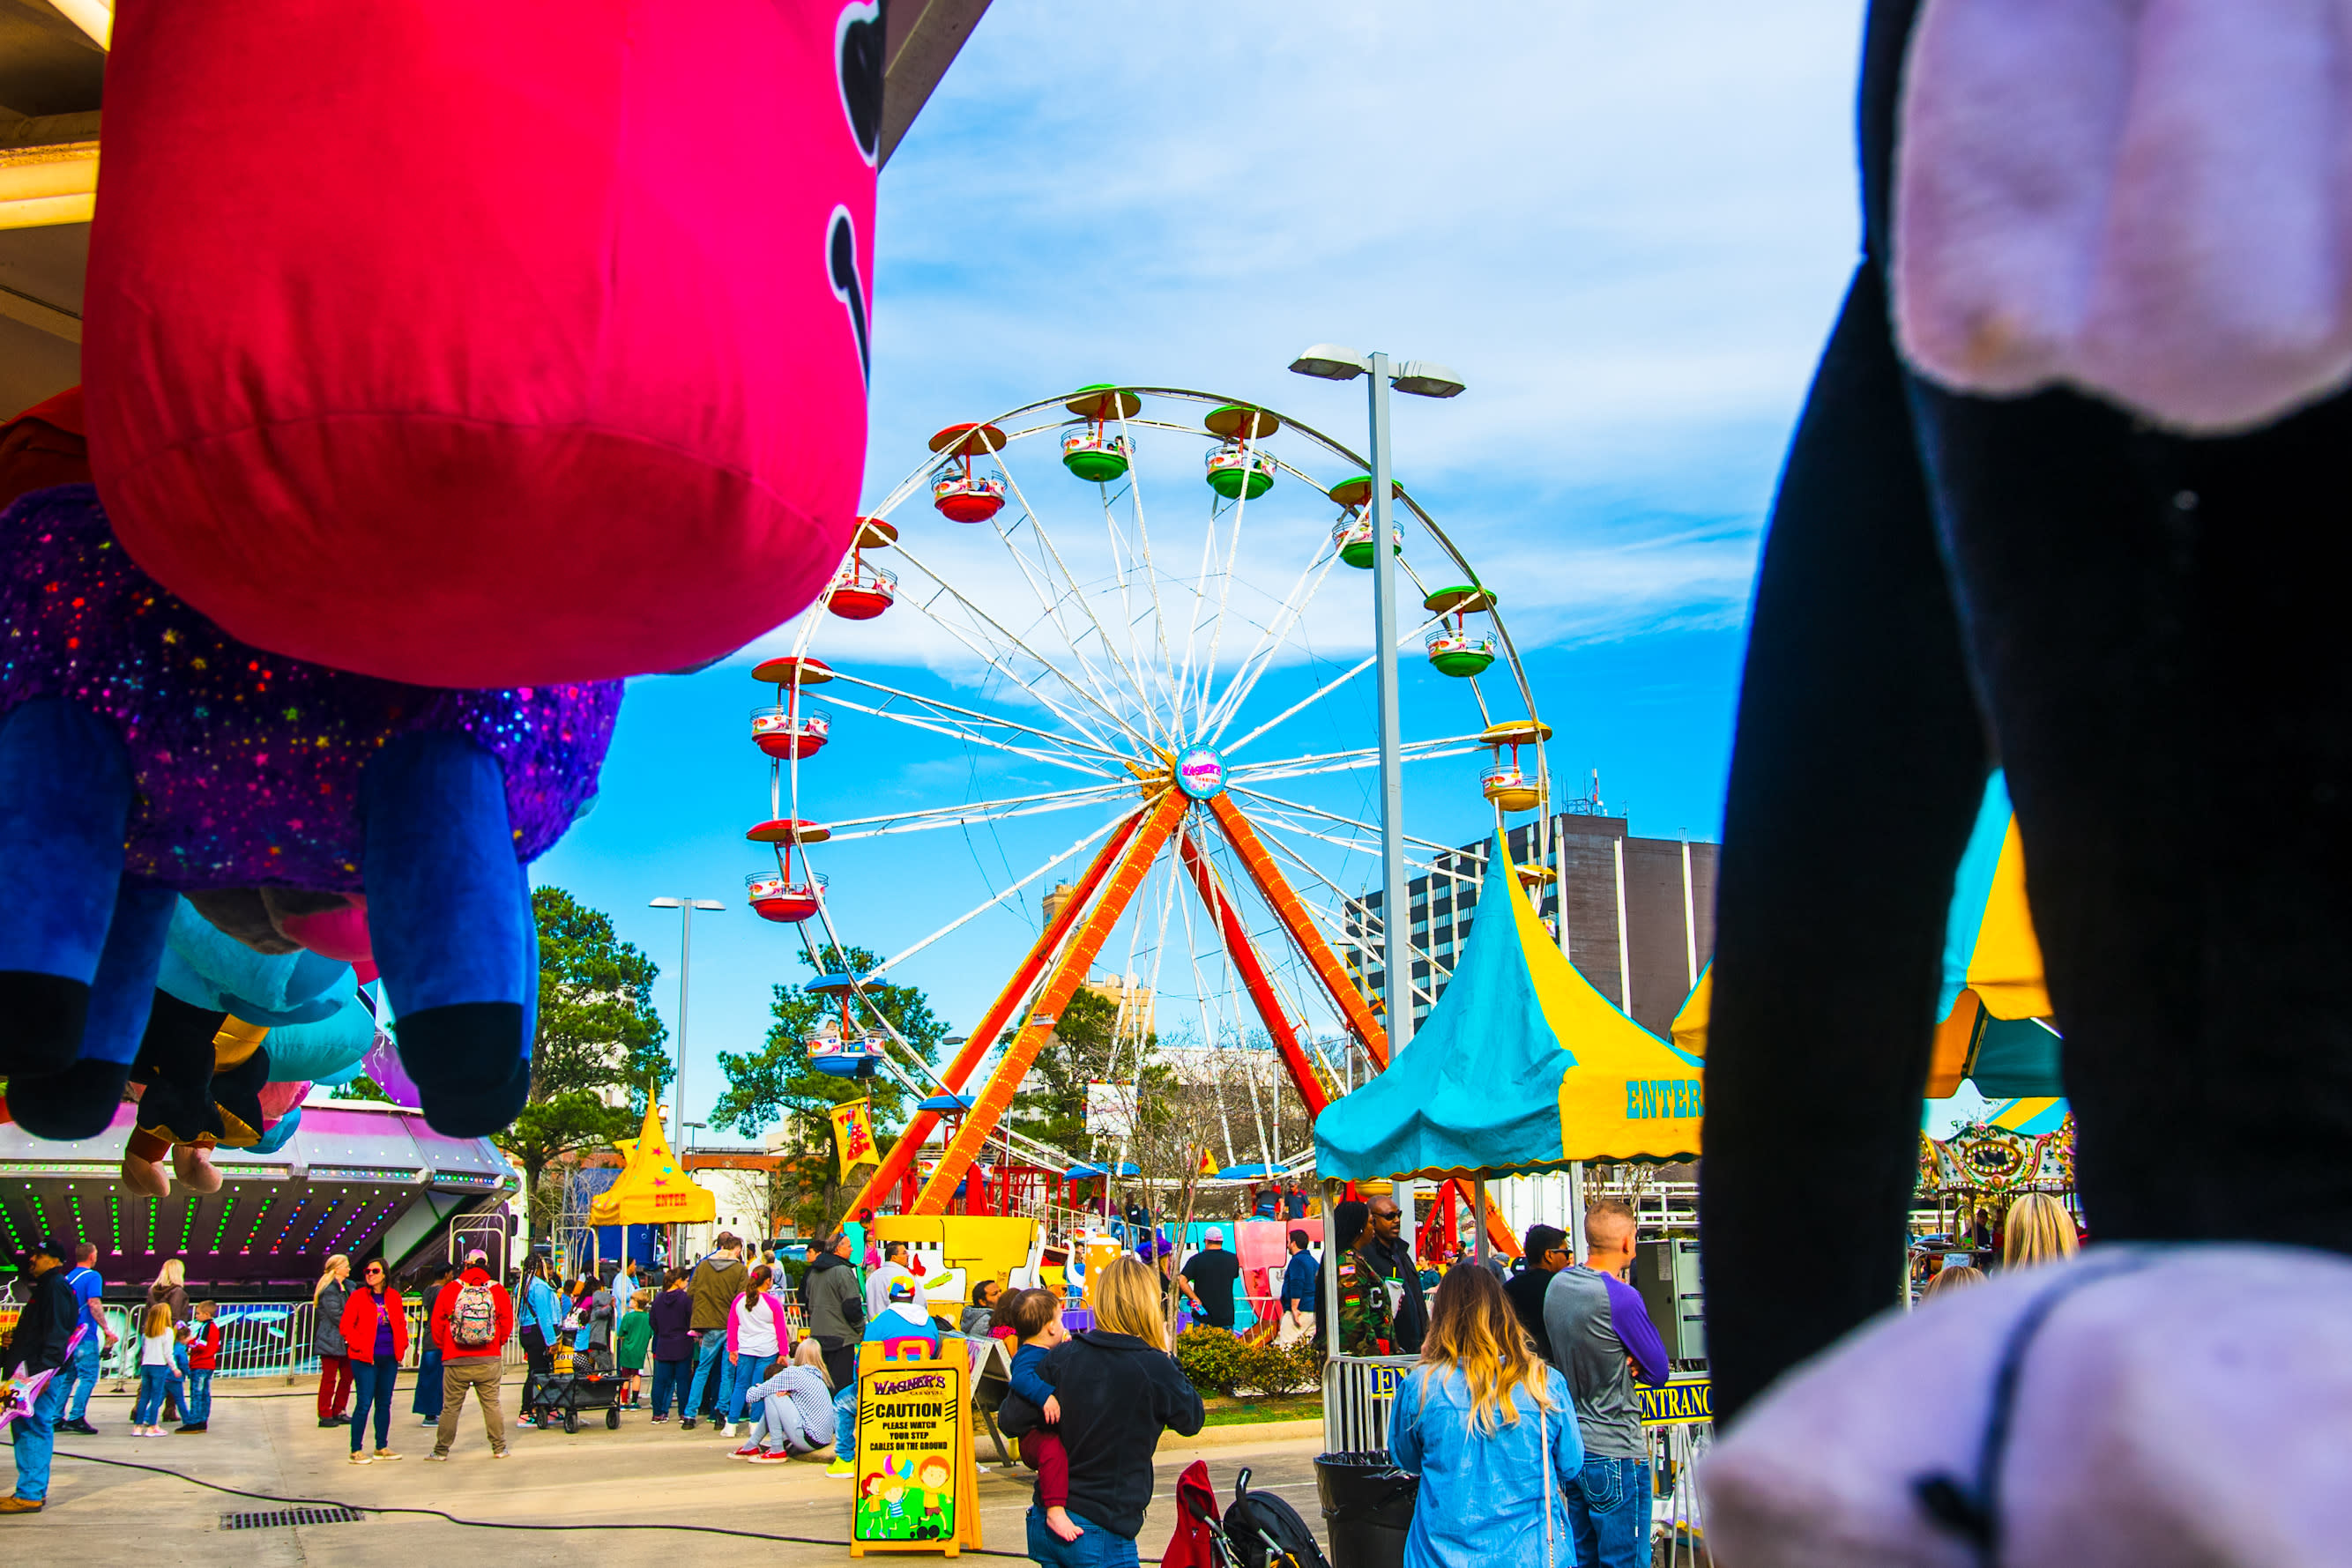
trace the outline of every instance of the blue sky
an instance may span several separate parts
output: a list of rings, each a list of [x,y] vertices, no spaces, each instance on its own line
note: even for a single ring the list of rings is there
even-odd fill
[[[1744,619],[1759,533],[1782,447],[1856,246],[1850,119],[1860,4],[1505,6],[1467,30],[1454,7],[1299,4],[1240,18],[1228,8],[996,2],[881,179],[869,505],[922,461],[929,433],[1095,381],[1197,388],[1264,403],[1361,444],[1362,390],[1286,375],[1294,352],[1321,340],[1446,362],[1471,388],[1451,402],[1398,400],[1395,467],[1502,595],[1554,740],[1551,766],[1630,807],[1636,833],[1716,835]],[[741,877],[761,864],[740,835],[766,813],[766,768],[746,736],[747,660],[631,686],[596,809],[535,871],[604,909],[665,967],[658,1004],[676,1029],[677,918],[645,900],[686,893],[729,904],[697,924],[687,1105],[699,1118],[720,1086],[713,1054],[758,1043],[772,983],[803,974],[791,935],[744,908]],[[977,841],[952,832],[873,841],[824,860],[844,936],[888,953],[945,922],[1097,821],[1069,813]],[[847,721],[803,781],[821,776],[828,813],[954,800],[1022,780],[877,725]],[[1027,937],[1023,918],[1001,912],[903,967],[956,1024],[969,1024]],[[876,676],[930,694],[976,692],[973,674],[898,610],[856,632]],[[1407,819],[1448,842],[1481,831],[1476,791],[1457,760],[1408,774]],[[1369,746],[1368,692],[1330,704],[1329,731]],[[1417,721],[1409,681],[1407,735],[1454,732],[1445,715]],[[1307,678],[1303,666],[1269,675],[1268,691]]]

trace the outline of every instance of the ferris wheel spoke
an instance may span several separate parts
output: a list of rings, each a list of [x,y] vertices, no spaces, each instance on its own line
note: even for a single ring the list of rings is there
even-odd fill
[[[1316,549],[1272,620],[1236,670],[1224,693],[1219,696],[1203,728],[1213,741],[1229,725],[1265,672],[1271,667],[1290,632],[1340,559],[1328,534],[1320,536]]]
[[[1098,787],[856,818],[828,824],[832,842],[948,827],[965,826],[1070,809],[1099,801],[1106,802],[1132,792],[1132,784],[1116,784]]]
[[[1114,756],[1118,755],[1091,725],[1011,666],[999,653],[981,639],[939,612],[931,601],[910,601],[918,612],[955,639],[993,670],[1030,695],[1039,705],[1084,737],[1094,747]],[[951,590],[941,584],[940,594],[961,601]]]
[[[1129,505],[1145,579],[1150,587],[1158,653],[1157,662],[1149,665],[1159,673],[1163,683],[1168,683],[1172,665],[1167,633],[1167,619],[1160,587],[1159,570],[1153,559],[1139,472],[1131,465],[1129,471]],[[1177,695],[1171,684],[1164,686],[1170,702],[1169,733],[1174,733],[1181,717]],[[1122,413],[1122,434],[1126,433],[1129,419]]]
[[[1347,685],[1378,662],[1377,651],[1268,720],[1261,724],[1236,741],[1223,747],[1224,755],[1229,758],[1244,747]],[[1397,645],[1401,650],[1423,634],[1443,617],[1435,617],[1400,637]],[[1230,724],[1238,712],[1237,704],[1219,730]]]
[[[985,624],[1039,666],[1055,675],[1076,696],[1091,705],[1139,743],[1147,747],[1151,743],[1129,722],[1057,665],[1039,655],[1036,651],[986,612],[940,574],[906,549],[902,539],[898,546],[902,557],[938,584],[974,619]]]
[[[992,519],[992,527],[1038,601],[1045,618],[1061,638],[1101,706],[1108,712],[1113,698],[1065,617],[1064,605],[1073,596],[1084,602],[1084,595],[1072,584],[1067,591],[1050,583],[1041,564],[1032,560],[1012,537],[1012,533],[1003,523]],[[1005,473],[1009,486],[1013,484],[1008,468]],[[1013,485],[1015,497],[1019,496],[1017,485]]]
[[[1237,785],[1230,788],[1235,795],[1245,795],[1285,811],[1306,814],[1354,829],[1369,837],[1367,841],[1377,843],[1381,831],[1378,825],[1323,808],[1295,801],[1263,790]],[[1400,834],[1402,842],[1440,853],[1452,853],[1456,847],[1409,834]],[[1408,863],[1422,869],[1435,869],[1424,863],[1409,860]]]
[[[1085,613],[1107,656],[1115,664],[1135,699],[1138,716],[1157,732],[1147,690],[1122,656],[1095,612],[1092,601],[1047,532],[1039,513],[1030,504],[1016,477],[1000,455],[1000,465],[1004,471],[1008,484],[1023,509],[1024,516],[1042,551],[1060,574],[1071,598],[1075,599]],[[1084,657],[1077,640],[1065,632],[1075,655]],[[1008,549],[1014,548],[1007,538]]]
[[[1211,696],[1225,621],[1230,608],[1234,571],[1250,493],[1245,483],[1229,510],[1230,523],[1225,556],[1221,573],[1217,612],[1212,622],[1209,646],[1198,682],[1197,707],[1199,714],[1198,731],[1205,733],[1210,724]],[[1243,437],[1244,452],[1250,452],[1255,436]],[[1213,548],[1216,539],[1213,525],[1208,534],[1208,544]],[[1190,657],[1190,641],[1188,637],[1188,662]]]
[[[1108,780],[1119,777],[1107,769],[1061,755],[989,737],[963,728],[903,712],[862,704],[837,695],[828,700],[835,706],[865,714],[894,723],[1011,754]]]
[[[895,687],[835,669],[832,678],[856,685],[892,698],[914,703],[965,721],[1001,727],[1058,746],[1076,753],[1101,758],[1122,767],[1129,760],[1128,755],[982,711]],[[897,717],[891,711],[868,709],[861,711],[881,711],[884,717]]]
[[[1139,806],[1115,816],[991,898],[879,964],[863,978],[869,981],[919,953],[991,909],[1000,905],[1052,870],[1100,841],[1122,823],[1138,814]]]
[[[1229,776],[1235,783],[1254,783],[1329,773],[1360,770],[1379,764],[1378,747],[1345,752],[1307,756],[1278,761],[1262,761],[1235,766]],[[1415,762],[1472,755],[1480,748],[1480,736],[1463,736],[1405,743],[1399,750],[1402,761]]]

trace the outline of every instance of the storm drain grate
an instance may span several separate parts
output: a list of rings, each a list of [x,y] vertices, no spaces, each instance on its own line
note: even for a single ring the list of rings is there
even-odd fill
[[[344,1506],[317,1507],[306,1506],[278,1511],[223,1513],[220,1517],[219,1529],[223,1531],[363,1521],[365,1515],[360,1511]]]

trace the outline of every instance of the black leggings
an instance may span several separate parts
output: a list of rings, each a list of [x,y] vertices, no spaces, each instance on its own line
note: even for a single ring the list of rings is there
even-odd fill
[[[1876,0],[1864,63],[1863,157],[1870,255],[1854,280],[1790,448],[1759,572],[1722,849],[1701,1202],[1716,1412],[1727,1418],[1780,1373],[1897,1299],[1946,908],[1989,766],[2007,768],[2078,1130],[2078,1192],[2098,1239],[2266,1239],[2352,1250],[2352,643],[2339,630],[2345,497],[2352,489],[2352,404],[2341,396],[2242,438],[2192,440],[2157,434],[2104,402],[2063,392],[2003,401],[1951,395],[1909,377],[1893,350],[1882,274],[1895,87],[1915,0]]]

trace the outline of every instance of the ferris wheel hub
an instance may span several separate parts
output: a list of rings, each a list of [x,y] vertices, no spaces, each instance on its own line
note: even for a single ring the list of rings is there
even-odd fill
[[[1191,800],[1205,801],[1223,792],[1226,783],[1226,767],[1220,753],[1213,747],[1195,744],[1178,751],[1173,767],[1174,782],[1179,790]]]

